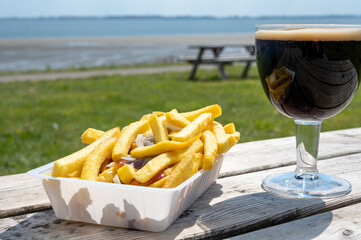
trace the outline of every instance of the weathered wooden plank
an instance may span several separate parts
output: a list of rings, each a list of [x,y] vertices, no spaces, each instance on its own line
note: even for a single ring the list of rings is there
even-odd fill
[[[226,155],[220,174],[220,178],[230,176],[267,169],[283,166],[292,165],[296,163],[296,144],[295,137],[288,137],[284,138],[274,139],[238,144],[231,149]],[[361,128],[325,132],[321,133],[319,152],[319,159],[321,160],[333,157],[357,153],[361,153]]]
[[[298,220],[282,224],[245,234],[230,238],[232,240],[237,240],[260,239],[264,240],[285,239],[289,240],[308,239],[328,240],[351,239],[361,239],[361,212],[357,209],[361,209],[361,203],[353,205],[328,212],[312,216]]]
[[[230,176],[283,166],[291,165],[295,163],[295,137],[282,138],[253,142],[239,144],[234,147],[226,154],[221,171],[220,177],[225,177]],[[41,179],[36,178],[26,174],[7,175],[0,177],[0,218],[14,215],[23,214],[40,210],[50,209],[49,201],[42,186]],[[361,128],[344,130],[321,133],[320,153],[320,158],[325,159],[330,157],[339,156],[361,152]]]
[[[37,177],[34,177],[27,174],[16,174],[12,175],[0,177],[0,218],[15,215],[42,210],[49,209],[51,208],[50,204],[42,184],[42,180]]]
[[[264,192],[260,186],[261,180],[268,174],[293,170],[293,166],[273,169],[234,176],[220,179],[213,185],[173,224],[166,231],[159,233],[154,233],[78,223],[67,221],[57,220],[51,210],[24,215],[0,219],[0,239],[14,239],[21,234],[30,238],[42,238],[46,239],[61,238],[89,238],[110,239],[114,238],[135,239],[143,238],[164,239],[199,238],[220,238],[229,237],[256,230],[335,209],[361,202],[361,185],[359,178],[361,167],[361,154],[354,154],[325,160],[320,162],[320,168],[325,172],[345,178],[353,184],[353,191],[345,197],[325,200],[296,200],[284,199]]]

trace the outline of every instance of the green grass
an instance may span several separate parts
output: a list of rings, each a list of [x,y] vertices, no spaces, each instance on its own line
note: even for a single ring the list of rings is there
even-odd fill
[[[0,84],[0,175],[4,175],[23,172],[55,160],[79,149],[84,146],[80,141],[80,137],[83,131],[89,127],[106,130],[116,126],[124,126],[133,121],[139,119],[142,115],[156,110],[165,111],[176,108],[180,111],[188,111],[217,103],[223,107],[223,115],[217,120],[223,123],[234,122],[241,135],[240,142],[259,140],[294,135],[293,121],[283,116],[274,109],[266,98],[259,82],[256,69],[252,67],[249,79],[239,79],[240,67],[236,66],[226,69],[230,76],[230,81],[220,81],[220,76],[217,70],[198,71],[199,81],[193,82],[187,80],[189,72],[146,75],[97,77],[75,80],[61,80],[53,82],[38,82],[6,83]],[[348,108],[335,117],[324,121],[322,131],[357,127],[361,125],[361,98],[358,94]]]

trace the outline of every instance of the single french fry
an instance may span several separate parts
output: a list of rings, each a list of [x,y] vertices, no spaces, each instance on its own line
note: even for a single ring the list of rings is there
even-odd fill
[[[188,141],[190,139],[196,136],[202,132],[213,120],[212,115],[211,113],[203,113],[192,122],[184,128],[179,132],[173,136],[172,140],[180,142]]]
[[[193,111],[189,112],[181,113],[179,114],[188,120],[191,121],[192,121],[204,113],[211,113],[213,119],[218,117],[222,115],[222,111],[221,107],[217,104],[213,105],[207,106],[206,107]]]
[[[164,171],[161,171],[159,172],[155,175],[148,181],[143,183],[138,181],[139,180],[134,180],[130,183],[131,185],[142,186],[149,186],[154,183],[160,180],[165,177],[167,176],[165,175]]]
[[[72,178],[76,177],[80,177],[81,175],[81,170],[77,170],[69,174],[68,175],[67,177]]]
[[[100,138],[94,142],[82,149],[78,151],[60,159],[56,160],[53,167],[52,175],[56,177],[66,177],[67,175],[76,171],[81,171],[88,155],[101,143],[111,138],[120,136],[120,131],[119,126],[108,131]]]
[[[112,153],[112,157],[113,161],[120,161],[121,157],[126,156],[128,153],[132,144],[136,138],[138,134],[144,133],[145,132],[149,130],[149,125],[148,121],[137,121],[139,122],[132,123],[124,128],[123,129],[115,145]]]
[[[226,133],[223,127],[220,123],[216,122],[214,122],[213,125],[213,133],[215,136],[217,141],[218,153],[219,154],[225,153],[229,148],[228,144],[227,137]]]
[[[159,117],[164,116],[165,113],[160,111],[155,111],[151,113],[154,114],[158,116]]]
[[[166,182],[164,183],[163,188],[171,188],[176,187],[194,174],[194,163],[193,158],[194,154],[190,155],[189,155],[179,163],[172,173],[169,176]]]
[[[180,131],[181,130],[173,130],[175,131],[171,131],[168,135],[168,137],[172,139],[174,135]]]
[[[204,152],[202,168],[204,170],[210,170],[212,169],[217,157],[218,151],[217,146],[217,142],[216,138],[212,132],[208,130],[204,132],[201,138],[202,141],[204,145]]]
[[[129,184],[134,180],[134,176],[136,172],[136,170],[131,166],[127,164],[118,169],[117,172],[118,175],[120,180],[125,184]]]
[[[95,181],[98,175],[101,165],[106,159],[110,157],[117,138],[110,138],[97,146],[88,156],[84,164],[80,179],[86,180]]]
[[[169,177],[170,176],[165,176],[167,177],[164,177],[161,179],[149,185],[149,187],[162,188],[164,184],[167,180]]]
[[[101,173],[106,170],[106,166],[112,162],[112,160],[110,157],[106,159],[105,160],[101,165],[99,171],[99,173]]]
[[[173,109],[172,111],[165,113],[166,120],[171,124],[179,127],[183,128],[190,124],[191,122],[178,113],[177,110]]]
[[[150,146],[138,147],[132,150],[130,154],[131,154],[131,156],[138,159],[153,156],[155,156],[165,152],[169,152],[178,149],[184,148],[191,145],[195,141],[200,138],[201,134],[199,134],[199,135],[185,142],[165,141],[160,142]]]
[[[134,178],[141,183],[144,183],[148,181],[152,178],[159,172],[167,167],[172,165],[178,162],[180,160],[179,159],[178,155],[173,153],[174,152],[168,152],[159,155],[149,161],[148,161],[146,165],[140,169],[134,174]]]
[[[98,176],[96,180],[98,181],[105,182],[113,182],[113,179],[116,174],[118,169],[124,165],[122,164],[118,164],[117,162],[114,166],[108,169],[107,169],[100,174]]]
[[[240,132],[235,132],[229,135],[233,135],[231,136],[235,137],[236,141],[238,142],[240,138],[240,134],[241,136]],[[227,135],[228,137],[228,134]]]
[[[203,154],[199,153],[195,153],[194,156],[194,161],[197,165],[197,170],[198,170],[202,169],[203,163],[203,158],[204,158]]]
[[[225,132],[225,133],[230,134],[234,133],[236,130],[234,123],[230,123],[228,124],[227,124],[223,127]]]
[[[147,114],[143,115],[139,121],[148,121],[149,119],[152,115],[150,112],[149,114]]]
[[[92,128],[87,128],[89,129],[85,130],[81,137],[81,141],[84,143],[90,144],[94,142],[106,133],[103,131]]]
[[[180,159],[179,161],[183,160],[186,156],[196,154],[194,153],[199,153],[203,152],[204,147],[203,142],[199,139],[198,139],[188,147],[183,149],[180,149],[173,152],[176,154],[178,154],[179,159]]]
[[[164,141],[169,141],[168,132],[167,130],[160,119],[158,117],[156,114],[153,114],[149,119],[149,123],[152,130],[155,142],[156,143],[158,143]]]
[[[198,165],[198,164],[194,162],[194,158],[193,161],[192,175],[193,175],[198,172],[198,168],[199,170]]]
[[[240,138],[240,133],[238,132],[234,132],[236,133],[228,134],[227,135],[228,147],[227,151],[232,147],[235,145],[236,145]]]
[[[176,167],[179,163],[178,163],[174,165],[165,169],[164,172],[165,175],[168,176],[171,174],[171,173]]]

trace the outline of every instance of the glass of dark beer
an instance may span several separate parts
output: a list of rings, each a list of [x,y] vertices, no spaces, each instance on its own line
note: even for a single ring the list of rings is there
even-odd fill
[[[284,24],[276,25],[266,25],[257,25],[255,36],[257,66],[261,82],[265,93],[271,103],[279,112],[295,121],[296,129],[296,146],[297,166],[295,171],[266,177],[262,183],[263,189],[280,196],[291,198],[329,198],[342,196],[348,194],[351,190],[351,185],[348,181],[334,176],[330,176],[319,172],[317,168],[317,160],[321,121],[331,117],[342,111],[350,103],[356,92],[360,82],[361,48],[361,25],[288,25]]]

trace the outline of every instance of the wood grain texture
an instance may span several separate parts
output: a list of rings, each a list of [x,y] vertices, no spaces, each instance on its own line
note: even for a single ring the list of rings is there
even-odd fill
[[[293,137],[289,137],[237,144],[227,153],[220,174],[220,178],[230,176],[267,169],[296,164],[296,141],[294,135]],[[319,160],[361,152],[361,128],[355,128],[353,129],[325,132],[321,133],[319,149]]]
[[[220,175],[221,178],[257,171],[295,164],[295,137],[282,138],[238,144],[231,149],[225,156]],[[25,174],[17,174],[13,175],[5,176],[0,177],[0,218],[43,210],[51,208],[48,198],[42,185],[41,179]],[[357,153],[361,153],[361,128],[351,129],[321,133],[320,148],[319,159],[325,159],[332,157]]]
[[[260,186],[260,182],[266,175],[293,170],[293,166],[267,170],[218,179],[183,215],[164,232],[156,233],[146,232],[64,221],[56,219],[52,210],[0,219],[0,239],[16,239],[20,235],[29,238],[58,239],[94,239],[111,239],[115,238],[126,239],[139,239],[146,238],[157,239],[218,238],[230,237],[257,230],[332,210],[361,202],[361,184],[359,180],[361,169],[361,154],[354,154],[321,161],[318,166],[324,172],[345,178],[353,184],[353,191],[345,197],[325,200],[293,200],[281,198],[264,192]]]
[[[25,174],[18,174],[0,177],[0,218],[42,210],[49,209],[51,208],[50,204],[42,184],[42,180],[37,177],[34,177],[24,173]]]
[[[303,239],[332,240],[349,239],[356,240],[361,239],[361,212],[355,209],[361,209],[361,204],[356,204],[351,206],[316,215],[298,220],[286,223],[249,233],[237,236],[231,238],[231,240],[242,240],[255,239],[270,240],[279,239],[296,240]]]

